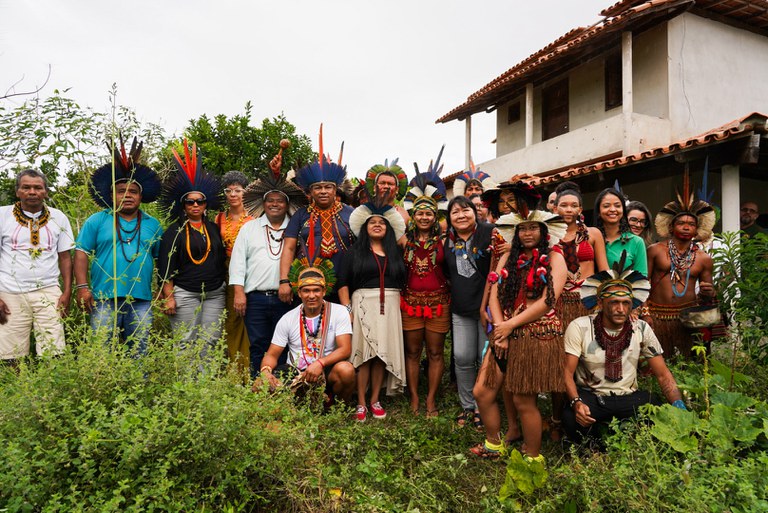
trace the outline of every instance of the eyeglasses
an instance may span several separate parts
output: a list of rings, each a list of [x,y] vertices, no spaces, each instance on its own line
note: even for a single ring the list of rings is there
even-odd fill
[[[188,206],[199,205],[206,205],[208,200],[204,199],[186,199],[182,201],[184,202],[183,203]]]
[[[238,195],[243,193],[245,189],[239,188],[234,189],[226,188],[223,191],[225,195]]]
[[[630,224],[634,224],[642,226],[646,226],[647,222],[645,219],[639,219],[635,217],[631,217],[627,219]]]

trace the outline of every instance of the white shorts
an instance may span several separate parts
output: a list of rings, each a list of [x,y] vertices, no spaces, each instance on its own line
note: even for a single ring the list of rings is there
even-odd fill
[[[0,359],[14,359],[29,355],[30,349],[30,332],[35,329],[36,351],[38,355],[48,352],[55,354],[61,353],[65,346],[65,342],[63,322],[56,308],[57,303],[61,295],[61,290],[57,285],[25,293],[14,293],[0,292],[0,298],[6,305],[10,311],[7,323],[0,326]]]

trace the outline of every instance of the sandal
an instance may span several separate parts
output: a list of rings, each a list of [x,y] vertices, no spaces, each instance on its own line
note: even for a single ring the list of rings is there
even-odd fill
[[[476,456],[484,459],[497,460],[501,457],[503,446],[500,444],[497,445],[502,448],[502,449],[496,449],[488,446],[488,441],[486,441],[470,448],[470,452]]]
[[[438,417],[439,415],[439,411],[438,409],[434,409],[432,410],[427,410],[426,413],[425,417],[429,419]]]
[[[521,435],[514,438],[509,438],[507,440],[506,438],[504,442],[507,447],[511,447],[513,444],[517,444],[523,440],[523,436]]]
[[[460,428],[465,426],[470,417],[474,415],[474,409],[464,409],[456,418],[456,423]]]
[[[472,411],[472,422],[474,426],[477,431],[483,431],[484,427],[484,425],[481,418],[480,413],[476,411]]]

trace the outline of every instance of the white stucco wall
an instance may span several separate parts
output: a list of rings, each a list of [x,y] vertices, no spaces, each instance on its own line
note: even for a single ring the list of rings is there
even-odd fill
[[[634,112],[641,114],[665,119],[669,119],[668,69],[667,32],[667,24],[663,23],[642,33],[633,35],[632,55],[633,75],[633,102]]]
[[[497,156],[512,152],[525,147],[525,124],[526,106],[525,95],[522,95],[502,106],[496,113],[497,136],[496,141],[496,150]],[[516,102],[520,102],[520,119],[512,124],[508,124],[508,108]]]
[[[755,111],[768,112],[768,38],[714,21],[686,13],[669,21],[668,41],[671,135],[676,140],[699,134]]]

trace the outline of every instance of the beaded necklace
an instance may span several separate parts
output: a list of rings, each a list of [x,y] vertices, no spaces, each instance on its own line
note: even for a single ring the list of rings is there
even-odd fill
[[[46,225],[50,218],[50,212],[44,204],[41,213],[36,219],[25,214],[21,207],[21,202],[16,202],[13,209],[13,213],[16,220],[20,225],[29,227],[30,233],[30,242],[33,247],[29,248],[28,250],[32,258],[36,258],[41,254],[42,250],[40,247],[40,229]]]
[[[684,297],[688,289],[691,268],[695,262],[697,246],[692,240],[690,245],[686,251],[681,254],[671,239],[668,242],[668,252],[670,260],[670,276],[672,291],[676,297]],[[678,284],[683,284],[683,288],[681,292],[678,291]]]
[[[321,346],[323,346],[322,341],[318,341],[319,335],[326,333],[326,325],[328,321],[328,315],[326,315],[325,301],[324,300],[319,316],[313,330],[308,325],[308,321],[306,317],[304,307],[301,308],[300,321],[300,330],[302,353],[298,363],[300,369],[302,361],[307,366],[321,357],[320,350]],[[313,361],[308,361],[310,357]]]
[[[246,222],[251,220],[253,218],[245,213],[244,212],[236,222],[231,220],[231,218],[228,212],[227,214],[223,216],[224,220],[221,229],[222,241],[225,248],[231,252],[238,234],[241,228]]]
[[[284,242],[284,234],[285,228],[274,229],[268,223],[265,227],[265,238],[271,259],[276,260],[280,258]],[[273,242],[278,243],[277,248],[273,251]],[[279,233],[280,235],[276,237],[273,233]]]
[[[622,379],[622,373],[621,356],[624,350],[629,346],[633,331],[632,323],[628,318],[617,335],[611,335],[604,329],[603,322],[602,313],[598,313],[595,317],[593,322],[595,335],[595,340],[599,347],[605,351],[605,378],[615,383]]]
[[[141,211],[138,211],[136,224],[134,228],[130,230],[127,230],[122,227],[121,218],[118,214],[115,217],[115,226],[118,239],[120,242],[121,251],[126,261],[133,262],[138,257],[141,246],[140,231],[142,219],[142,215]],[[138,238],[136,251],[132,257],[128,257],[125,250],[125,245],[131,246],[130,245],[134,238]],[[126,239],[123,239],[123,233],[130,236]]]
[[[204,255],[199,260],[193,257],[190,244],[190,222],[186,221],[186,251],[191,261],[196,265],[200,265],[206,261],[209,255],[211,248],[211,243],[207,228],[204,222],[201,223],[201,229],[193,228],[201,234],[207,245]]]

